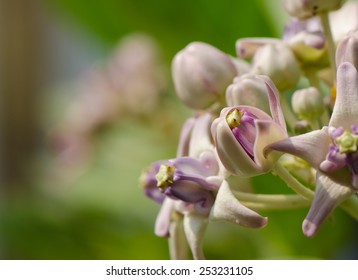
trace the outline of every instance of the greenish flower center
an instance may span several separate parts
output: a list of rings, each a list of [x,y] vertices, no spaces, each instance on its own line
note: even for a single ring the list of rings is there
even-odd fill
[[[240,126],[240,122],[243,115],[243,113],[237,109],[235,109],[229,113],[226,117],[226,120],[230,128],[233,129]]]
[[[158,173],[155,176],[155,177],[157,181],[157,187],[161,188],[162,189],[166,189],[169,185],[173,183],[173,179],[175,167],[162,164],[159,169]]]
[[[349,153],[356,152],[357,150],[358,135],[352,134],[350,131],[346,130],[345,130],[342,135],[336,138],[336,141],[338,145],[340,154],[341,153]]]

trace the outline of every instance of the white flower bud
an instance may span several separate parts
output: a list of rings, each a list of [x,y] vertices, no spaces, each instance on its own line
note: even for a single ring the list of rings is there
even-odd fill
[[[253,59],[252,67],[252,71],[254,74],[265,75],[269,76],[277,87],[279,91],[290,89],[296,85],[300,77],[300,69],[294,55],[291,50],[286,44],[283,43],[267,44],[258,49]]]
[[[292,97],[292,107],[294,112],[301,118],[307,120],[314,120],[319,118],[323,114],[325,107],[323,97],[317,89],[313,87],[308,88],[295,91]]]
[[[264,82],[254,77],[257,77],[251,74],[247,74],[242,76],[235,78],[233,83],[227,88],[226,93],[226,99],[228,106],[247,105],[255,107],[260,109],[268,113],[270,112],[269,105],[268,95],[266,86]]]
[[[283,4],[285,9],[291,16],[296,17],[302,19],[309,18],[313,17],[322,12],[332,11],[336,10],[340,8],[344,2],[344,0],[284,0]]]
[[[227,87],[232,81],[237,74],[237,70],[229,56],[209,44],[199,42],[195,42],[190,44],[175,56],[172,63],[172,74],[176,92],[181,101],[189,107],[195,109],[205,109],[221,98]]]

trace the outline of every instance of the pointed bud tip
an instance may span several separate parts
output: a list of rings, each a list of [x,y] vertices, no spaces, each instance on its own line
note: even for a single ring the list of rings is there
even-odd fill
[[[303,232],[306,237],[311,238],[315,235],[318,230],[318,226],[313,223],[310,221],[306,219],[303,221],[302,228]]]
[[[262,228],[266,227],[266,226],[268,223],[268,218],[266,217],[261,217],[263,218],[259,221],[261,222],[259,223],[257,228]]]

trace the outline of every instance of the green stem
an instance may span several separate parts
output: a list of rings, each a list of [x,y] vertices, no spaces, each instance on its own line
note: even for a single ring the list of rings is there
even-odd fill
[[[274,209],[289,208],[293,208],[305,206],[309,206],[309,201],[303,198],[299,195],[295,195],[273,194],[259,194],[249,193],[237,191],[233,191],[234,195],[245,205],[250,205],[255,208],[259,207],[261,209]]]
[[[303,185],[292,176],[284,167],[279,164],[277,164],[274,168],[273,172],[275,172],[289,187],[309,201],[312,201],[314,196],[314,192],[310,190]],[[340,207],[351,216],[356,220],[358,221],[358,198],[354,196],[351,196],[351,197],[341,204]]]
[[[332,70],[334,74],[334,78],[335,76],[336,71],[335,54],[335,45],[333,39],[329,21],[328,12],[326,11],[319,14],[321,22],[324,32],[326,40],[328,52],[328,54]]]
[[[287,171],[282,165],[278,164],[276,164],[273,170],[273,172],[279,176],[288,186],[298,194],[305,198],[306,200],[311,201],[312,201],[314,196],[314,192],[309,189],[302,184]]]
[[[290,127],[293,130],[296,124],[297,120],[290,107],[288,103],[287,102],[286,98],[281,94],[281,96],[280,100],[281,106],[285,119],[287,123]]]
[[[295,204],[289,204],[283,205],[279,204],[267,203],[262,203],[252,202],[240,201],[240,203],[247,207],[256,211],[263,210],[275,210],[288,209],[292,209],[302,207],[308,207],[310,202],[306,201],[299,204],[293,205]]]

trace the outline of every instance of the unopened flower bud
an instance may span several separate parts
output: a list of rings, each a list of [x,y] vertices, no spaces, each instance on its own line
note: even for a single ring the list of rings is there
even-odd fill
[[[281,43],[276,43],[265,45],[258,49],[253,59],[252,71],[254,74],[265,75],[269,76],[280,91],[286,90],[291,88],[296,85],[300,77],[300,70],[297,62],[294,55],[288,45]]]
[[[292,106],[293,110],[301,119],[310,120],[314,120],[320,118],[324,111],[325,107],[323,97],[317,89],[313,87],[307,88],[295,91],[292,97]]]
[[[322,12],[332,11],[336,10],[340,8],[344,2],[344,0],[284,0],[283,4],[285,9],[291,16],[296,17],[302,19],[309,18],[313,17]]]
[[[189,107],[195,109],[205,109],[220,99],[227,87],[232,81],[237,74],[237,70],[229,56],[209,44],[199,42],[195,42],[190,44],[175,56],[172,63],[172,74],[176,92],[181,101]]]
[[[233,83],[227,88],[226,93],[226,99],[228,106],[245,105],[253,106],[262,110],[269,114],[270,111],[269,106],[269,102],[267,93],[267,89],[264,82],[261,80],[256,78],[256,76],[249,74],[243,76],[235,78]]]
[[[344,62],[349,62],[355,66],[357,70],[358,68],[358,31],[351,31],[342,39],[337,48],[336,55],[336,64],[339,65]]]

